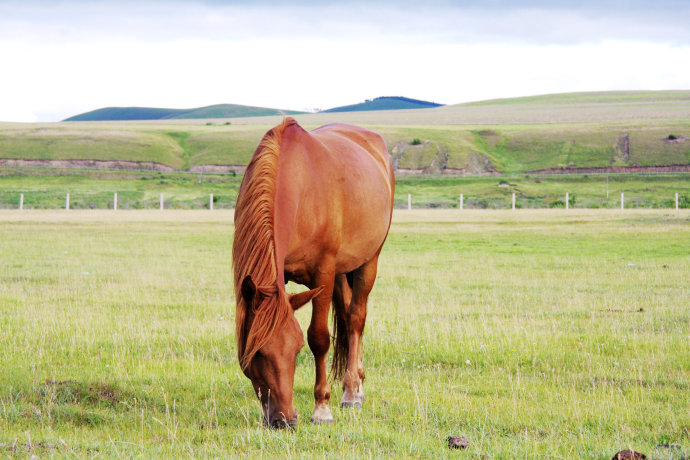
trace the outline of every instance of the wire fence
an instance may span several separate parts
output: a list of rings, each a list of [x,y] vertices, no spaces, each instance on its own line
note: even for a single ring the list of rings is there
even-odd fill
[[[556,208],[566,209],[581,208],[591,209],[596,208],[640,208],[681,209],[690,208],[690,195],[676,192],[667,196],[658,194],[648,197],[641,196],[640,192],[626,193],[611,193],[609,197],[593,198],[589,195],[580,200],[575,193],[567,192],[563,195],[527,196],[515,193],[498,196],[476,196],[462,193],[455,199],[426,199],[422,196],[416,198],[412,193],[396,196],[395,209],[431,209],[435,208],[450,209],[533,209]],[[139,209],[234,209],[236,202],[236,195],[210,193],[206,195],[183,196],[161,193],[156,196],[127,192],[62,193],[37,191],[18,192],[11,197],[6,195],[0,198],[0,208],[21,210],[38,209],[109,209],[116,210]]]
[[[644,197],[637,192],[626,195],[626,192],[611,194],[607,197],[597,198],[587,196],[583,199],[579,200],[577,195],[567,192],[561,196],[550,195],[537,197],[521,195],[516,193],[500,197],[488,197],[460,194],[456,200],[416,200],[414,194],[408,194],[406,201],[399,196],[395,201],[395,209],[403,209],[456,208],[460,210],[467,209],[545,209],[552,208],[571,209],[575,208],[588,209],[595,209],[599,208],[610,209],[648,208],[657,209],[683,209],[690,208],[690,195],[681,194],[677,192],[668,196],[658,195]]]

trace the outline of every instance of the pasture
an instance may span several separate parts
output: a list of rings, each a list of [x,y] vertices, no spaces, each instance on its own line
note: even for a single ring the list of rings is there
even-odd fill
[[[275,431],[261,428],[261,411],[249,381],[240,371],[235,354],[231,271],[232,211],[0,211],[0,455],[12,457],[202,457],[373,458],[385,456],[427,458],[609,458],[620,449],[631,448],[653,457],[658,444],[678,444],[690,450],[690,250],[690,213],[686,210],[578,210],[490,211],[427,210],[397,211],[379,265],[378,279],[371,296],[364,342],[367,400],[362,410],[339,410],[340,383],[333,384],[332,406],[335,424],[315,427],[307,422],[312,409],[313,365],[308,346],[299,353],[295,384],[295,405],[301,416],[297,430]],[[472,443],[466,451],[449,451],[446,440],[449,435],[465,435]],[[310,306],[296,313],[305,331]]]
[[[383,135],[397,169],[434,172],[464,170],[471,175],[495,170],[502,173],[527,173],[549,168],[631,166],[667,166],[690,165],[690,91],[635,91],[561,94],[475,102],[420,110],[402,110],[332,113],[299,114],[294,116],[306,130],[330,123],[343,122],[363,126]],[[111,160],[155,162],[167,167],[185,171],[200,165],[245,165],[265,132],[280,122],[283,116],[258,116],[240,118],[139,121],[42,123],[0,123],[0,158],[28,160]],[[670,143],[669,136],[678,138]]]
[[[486,176],[399,176],[396,181],[395,207],[406,209],[408,194],[412,195],[412,208],[458,208],[460,194],[464,194],[464,208],[506,209],[510,207],[512,193],[516,193],[516,208],[565,208],[565,193],[569,193],[570,208],[620,208],[620,194],[625,192],[625,207],[630,208],[675,208],[675,193],[679,193],[679,208],[690,208],[690,173],[660,174],[617,174],[563,175],[559,174]],[[229,209],[234,207],[242,177],[228,174],[201,174],[71,170],[63,171],[34,169],[22,170],[0,168],[0,209],[18,209],[21,194],[24,194],[23,209],[59,209],[65,207],[66,193],[70,194],[70,209],[113,209],[114,192],[118,194],[118,209],[159,209],[160,193],[164,193],[165,209],[209,209],[209,195],[213,193],[215,209]]]

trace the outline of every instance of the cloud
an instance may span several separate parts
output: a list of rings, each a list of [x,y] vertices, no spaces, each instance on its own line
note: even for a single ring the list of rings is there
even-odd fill
[[[690,66],[687,59],[690,48],[689,7],[674,0],[662,0],[654,4],[634,0],[630,3],[541,1],[410,1],[374,3],[255,1],[122,1],[0,2],[0,53],[5,71],[0,73],[1,120],[56,120],[99,107],[132,105],[186,108],[225,102],[293,109],[344,105],[383,95],[399,95],[445,103],[554,92],[619,89],[666,89],[690,87]]]
[[[283,1],[245,2],[202,1],[190,2],[162,1],[136,2],[132,1],[104,2],[82,0],[69,2],[0,2],[0,37],[30,40],[71,41],[124,38],[154,41],[182,39],[231,40],[256,39],[319,39],[330,38],[412,42],[494,43],[512,41],[534,44],[551,44],[590,43],[606,40],[627,39],[685,44],[690,43],[690,6],[685,2],[667,0],[653,3],[640,1],[624,2],[505,1],[419,2],[350,3],[346,2],[287,2]]]

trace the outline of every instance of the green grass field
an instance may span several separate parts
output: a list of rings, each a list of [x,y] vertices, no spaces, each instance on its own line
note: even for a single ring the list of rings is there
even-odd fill
[[[338,113],[302,114],[294,116],[307,130],[329,123],[343,122],[361,125],[382,134],[398,167],[406,169],[467,169],[471,174],[492,169],[505,173],[520,173],[550,168],[581,167],[690,165],[690,141],[667,143],[668,135],[690,137],[690,91],[659,91],[655,92],[618,92],[562,94],[479,102],[428,109]],[[203,164],[246,165],[264,133],[282,120],[280,116],[247,118],[124,122],[0,123],[0,158],[80,160],[89,159],[157,162],[181,170]],[[629,140],[627,151],[620,147],[623,135]],[[410,145],[415,138],[425,143],[419,146]]]
[[[679,208],[690,208],[690,173],[674,174],[611,174],[608,178],[609,195],[607,199],[607,176],[598,174],[580,175],[440,176],[399,176],[396,181],[396,208],[407,208],[407,195],[412,194],[413,208],[458,208],[460,194],[464,194],[464,208],[504,209],[511,206],[512,193],[516,193],[516,206],[520,208],[565,208],[565,194],[569,192],[570,208],[620,208],[620,192],[625,193],[625,206],[636,208],[675,208],[675,193],[679,193]],[[20,194],[24,194],[24,209],[56,209],[65,207],[66,194],[70,193],[70,208],[75,209],[105,209],[113,207],[114,193],[118,193],[118,209],[158,209],[162,192],[166,208],[185,209],[209,208],[210,194],[214,195],[214,209],[233,209],[242,177],[218,174],[183,174],[143,173],[116,171],[63,171],[61,176],[54,170],[32,170],[0,169],[0,209],[15,209],[19,206]]]
[[[72,211],[0,211],[0,311],[0,455],[7,457],[57,457],[382,458],[608,458],[626,447],[663,459],[658,444],[677,444],[690,451],[690,295],[687,282],[690,271],[690,215],[687,210],[532,210],[498,211],[417,210],[396,212],[372,296],[364,339],[367,402],[361,411],[333,410],[336,420],[333,426],[312,426],[307,421],[312,409],[313,363],[308,347],[299,354],[295,384],[295,404],[302,417],[296,431],[274,431],[262,428],[260,407],[235,358],[231,271],[232,211]],[[472,443],[466,452],[451,451],[445,446],[448,435],[465,435]],[[305,329],[310,307],[298,311],[298,318]],[[332,402],[340,401],[340,384],[334,384]]]

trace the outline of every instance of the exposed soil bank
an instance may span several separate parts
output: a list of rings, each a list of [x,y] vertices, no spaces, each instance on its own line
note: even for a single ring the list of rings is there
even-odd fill
[[[246,168],[246,165],[219,165],[208,164],[204,165],[196,165],[191,167],[189,171],[196,173],[228,173],[243,174]]]
[[[119,160],[75,160],[21,159],[0,159],[0,168],[31,168],[64,169],[124,170],[129,171],[150,171],[171,173],[176,172],[184,172],[163,164],[154,162],[143,162]],[[663,166],[629,166],[552,168],[521,172],[525,174],[575,174],[616,173],[673,172],[690,172],[690,165],[667,165]],[[187,172],[197,173],[236,174],[243,174],[246,169],[246,165],[217,165],[210,164],[192,166]],[[475,168],[456,169],[452,168],[443,168],[440,172],[445,175],[470,175],[474,176],[489,175],[499,175],[503,173],[493,170],[479,171]],[[395,173],[402,176],[411,175],[423,175],[431,173],[428,168],[418,169],[398,168]]]
[[[552,168],[527,172],[525,173],[544,174],[566,174],[570,173],[575,174],[598,173],[622,173],[667,172],[690,172],[690,165],[666,165],[664,166],[625,166],[589,168],[584,167],[582,168],[573,167],[569,168]]]
[[[4,159],[0,158],[0,167],[11,168],[34,168],[57,169],[83,169],[106,170],[145,171],[164,172],[168,173],[181,171],[169,166],[161,163],[153,162],[143,162],[120,160],[74,160],[22,159]],[[197,173],[229,173],[242,174],[247,167],[243,165],[216,165],[211,164],[192,166],[188,172]]]
[[[113,170],[146,171],[167,172],[176,172],[176,169],[160,163],[152,162],[144,162],[117,160],[75,160],[21,159],[0,159],[0,167],[15,168],[22,168],[26,167],[33,168],[60,169],[80,169]]]

